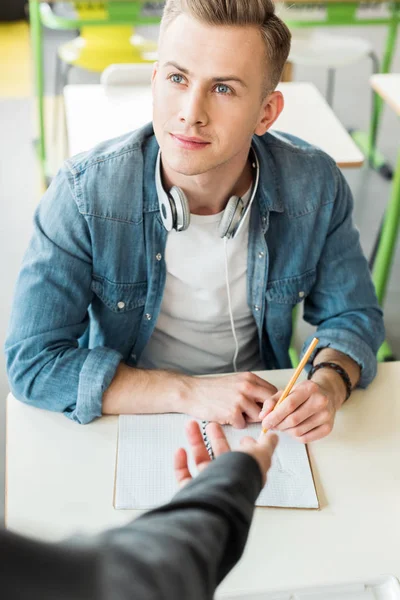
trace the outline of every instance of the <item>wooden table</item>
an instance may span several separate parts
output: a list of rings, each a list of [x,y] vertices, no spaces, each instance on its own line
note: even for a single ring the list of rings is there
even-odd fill
[[[366,391],[356,391],[338,414],[333,432],[327,438],[309,445],[309,452],[322,510],[257,509],[244,557],[221,586],[220,593],[236,592],[240,590],[287,589],[292,587],[371,579],[382,573],[400,574],[400,362],[380,364],[377,378]],[[48,539],[57,539],[78,531],[92,532],[123,524],[139,513],[135,511],[115,511],[112,507],[117,437],[117,417],[104,417],[86,426],[77,425],[60,414],[48,412],[22,404],[10,395],[7,400],[7,468],[6,524],[11,530]],[[284,386],[291,374],[291,370],[263,372],[265,377],[279,387]]]
[[[64,91],[69,149],[69,154],[73,155],[89,149],[98,143],[137,128],[152,120],[152,107],[151,90],[149,86],[105,86],[95,84],[91,85],[67,85]],[[285,97],[285,108],[272,128],[290,133],[320,147],[333,157],[340,167],[360,167],[363,162],[363,155],[325,100],[312,83],[281,83],[278,87]]]

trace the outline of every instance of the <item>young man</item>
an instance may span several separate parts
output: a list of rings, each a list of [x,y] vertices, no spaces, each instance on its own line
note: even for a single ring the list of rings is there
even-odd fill
[[[18,399],[60,412],[83,424],[104,413],[184,412],[202,419],[243,427],[247,420],[263,421],[265,427],[284,430],[303,442],[319,439],[331,432],[336,412],[355,385],[367,386],[376,373],[376,352],[384,338],[382,316],[352,218],[352,196],[341,173],[325,153],[291,136],[267,132],[283,108],[283,95],[275,89],[290,49],[290,35],[270,0],[168,0],[160,32],[159,59],[153,73],[153,124],[68,160],[45,195],[36,213],[34,234],[19,277],[6,350],[11,388]],[[304,299],[305,319],[316,326],[320,342],[313,357],[312,381],[301,382],[279,409],[269,414],[279,395],[274,387],[250,371],[290,367],[288,352],[292,330],[292,308]],[[225,377],[215,376],[235,369],[239,372]],[[204,373],[215,375],[209,378],[192,377]]]
[[[49,544],[27,539],[5,531],[0,531],[0,590],[2,600],[97,600],[160,599],[212,600],[216,587],[238,561],[245,546],[254,508],[254,503],[263,485],[277,441],[276,435],[262,435],[258,443],[250,437],[243,440],[240,452],[229,452],[229,447],[220,427],[210,423],[208,432],[217,459],[209,466],[209,459],[197,421],[188,424],[187,433],[195,463],[200,471],[208,468],[192,481],[185,452],[182,448],[175,455],[175,469],[177,479],[183,489],[167,504],[147,514],[126,526],[91,537],[83,537],[60,544]]]

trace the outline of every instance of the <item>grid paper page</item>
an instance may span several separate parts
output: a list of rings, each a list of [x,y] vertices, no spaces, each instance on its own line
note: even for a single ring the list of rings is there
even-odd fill
[[[318,508],[319,506],[310,466],[305,445],[280,432],[276,432],[279,437],[279,443],[272,459],[272,464],[267,476],[267,481],[256,502],[256,506],[284,507],[297,508]],[[260,424],[251,424],[244,430],[239,430],[229,426],[224,427],[225,434],[232,448],[239,448],[242,437],[249,436],[257,439],[260,433]]]
[[[191,417],[179,414],[162,414],[158,415],[120,415],[119,420],[115,499],[115,509],[150,509],[169,501],[178,490],[173,469],[173,458],[175,450],[180,447],[188,448],[185,432],[185,424]],[[278,447],[275,452],[267,483],[257,499],[257,506],[304,508],[318,508],[318,502],[305,446],[285,435],[278,433],[280,439]],[[249,425],[245,430],[239,430],[226,426],[224,429],[232,448],[238,448],[241,438],[248,435],[258,438],[261,424]],[[190,471],[195,474],[194,466],[188,451]]]

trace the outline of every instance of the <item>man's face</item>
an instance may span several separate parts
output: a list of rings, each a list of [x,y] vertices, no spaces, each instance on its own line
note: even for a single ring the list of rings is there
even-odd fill
[[[164,32],[160,40],[159,59],[153,74],[153,121],[155,134],[163,154],[163,161],[172,170],[183,175],[192,176],[210,172],[242,155],[246,157],[253,133],[265,133],[260,124],[264,111],[262,92],[265,81],[265,48],[260,34],[256,27],[208,26],[186,15],[179,15]]]

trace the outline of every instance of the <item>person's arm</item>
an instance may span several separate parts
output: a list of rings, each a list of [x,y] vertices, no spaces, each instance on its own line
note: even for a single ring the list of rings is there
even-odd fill
[[[166,412],[182,412],[197,418],[224,424],[230,424],[240,429],[246,426],[246,421],[259,422],[260,406],[267,402],[277,390],[272,384],[250,372],[245,372],[231,375],[202,378],[189,376],[169,371],[135,369],[121,363],[110,385],[103,394],[102,409],[103,414],[118,414]]]
[[[222,455],[175,496],[172,502],[144,515],[127,526],[112,530],[98,536],[61,544],[49,544],[28,540],[8,532],[0,533],[0,587],[3,597],[9,599],[28,600],[92,600],[165,599],[211,600],[217,585],[237,562],[243,551],[252,517],[255,501],[261,489],[262,481],[260,467],[254,458],[241,452],[233,452]]]
[[[382,312],[377,300],[368,263],[361,248],[359,232],[353,221],[353,198],[349,187],[339,168],[332,166],[336,184],[336,191],[330,224],[323,250],[318,263],[316,282],[305,301],[304,312],[304,320],[317,327],[315,335],[319,338],[319,343],[310,361],[310,365],[322,348],[340,352],[359,366],[360,372],[354,383],[364,388],[371,382],[376,373],[377,364],[376,355],[385,335]],[[311,340],[311,336],[304,344],[303,353]]]
[[[316,282],[304,304],[304,319],[317,327],[315,335],[320,340],[310,360],[310,366],[323,362],[333,362],[342,367],[348,374],[352,387],[366,387],[376,374],[376,354],[384,338],[384,330],[382,312],[378,304],[367,261],[361,249],[358,231],[352,221],[353,199],[349,188],[340,170],[334,165],[333,172],[336,182],[336,192],[330,225],[323,250],[318,263]],[[346,399],[347,391],[342,377],[332,368],[323,368],[314,373],[311,380],[297,384],[284,402],[271,413],[271,402],[266,405],[260,414],[265,428],[285,431],[303,443],[317,440],[329,434],[333,427],[336,413]],[[309,336],[303,347],[304,353],[313,336]],[[274,403],[280,398],[280,391],[271,399]]]
[[[313,365],[325,362],[336,364],[343,368],[349,377],[351,385],[351,389],[355,388],[360,380],[361,370],[360,366],[351,358],[345,354],[332,348],[323,348],[318,352],[313,361]],[[321,387],[327,390],[332,396],[337,411],[344,402],[347,394],[347,388],[341,376],[334,370],[330,368],[324,368],[315,371],[311,379]]]
[[[245,426],[245,418],[257,420],[259,411],[259,404],[276,391],[275,387],[252,373],[239,374],[229,378],[212,378],[206,381],[165,371],[146,371],[126,366],[118,349],[101,346],[90,349],[79,346],[79,341],[89,326],[88,310],[93,296],[92,287],[93,265],[91,232],[71,173],[65,168],[60,171],[45,194],[35,214],[33,236],[23,262],[16,288],[6,345],[7,368],[12,392],[19,399],[39,407],[61,412],[79,423],[88,423],[102,414],[184,412],[199,418],[232,424],[238,427]]]
[[[80,209],[81,204],[76,195],[73,176],[67,168],[63,168],[54,179],[41,201],[35,214],[33,234],[22,264],[16,287],[5,348],[8,374],[11,390],[17,398],[35,406],[61,412],[80,423],[86,423],[101,415],[101,400],[103,392],[109,385],[122,358],[119,352],[111,348],[97,347],[90,350],[79,346],[79,340],[87,330],[89,323],[88,308],[92,300],[92,273],[93,269],[91,235],[88,224]]]

